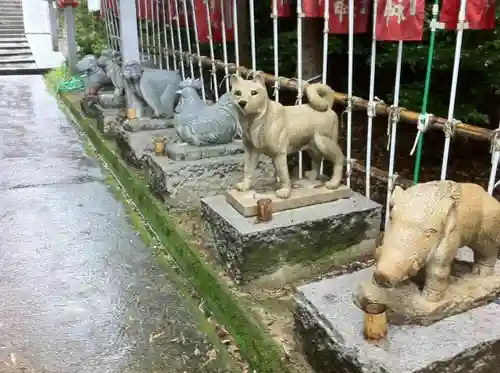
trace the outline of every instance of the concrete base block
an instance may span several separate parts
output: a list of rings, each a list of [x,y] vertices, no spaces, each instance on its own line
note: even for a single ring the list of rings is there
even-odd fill
[[[110,138],[116,136],[116,132],[118,128],[121,128],[125,119],[125,110],[113,108],[113,109],[104,108],[99,105],[95,105],[97,112],[97,122],[98,128],[105,136]]]
[[[171,129],[151,130],[147,131],[133,132],[128,131],[123,128],[119,128],[116,132],[116,141],[123,158],[130,164],[138,168],[143,168],[147,165],[147,161],[145,155],[154,151],[154,139],[157,137],[162,137],[169,139],[175,136],[175,130]]]
[[[166,146],[166,153],[169,158],[176,161],[193,161],[208,158],[221,157],[242,154],[244,153],[244,148],[241,140],[235,140],[229,144],[197,146],[184,143],[168,143]]]
[[[155,194],[160,194],[171,207],[188,209],[199,208],[201,198],[218,195],[223,193],[230,187],[243,179],[243,154],[239,155],[216,157],[187,161],[175,161],[166,156],[157,156],[153,154],[146,155],[150,176],[150,186]],[[266,160],[260,163],[254,175],[255,180],[272,180],[274,176],[274,170],[270,160]]]
[[[227,202],[224,195],[202,199],[202,214],[213,235],[214,241],[214,248],[221,263],[236,282],[244,283],[279,270],[282,266],[317,261],[327,261],[340,251],[357,247],[360,255],[371,252],[374,248],[379,234],[381,206],[354,192],[349,198],[274,213],[271,221],[257,224],[255,217],[244,217]]]
[[[387,339],[376,344],[367,342],[363,335],[363,313],[353,302],[353,295],[357,290],[360,283],[371,279],[372,269],[369,268],[350,274],[309,284],[298,288],[298,293],[295,298],[295,307],[294,314],[297,337],[301,341],[303,350],[309,362],[317,373],[497,373],[500,362],[500,304],[494,303],[443,319],[429,326],[409,325],[399,326],[390,324]]]

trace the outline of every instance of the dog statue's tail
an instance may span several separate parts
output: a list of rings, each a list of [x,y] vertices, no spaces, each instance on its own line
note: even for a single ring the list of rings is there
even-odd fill
[[[320,83],[309,84],[305,89],[306,97],[307,97],[309,106],[318,111],[327,111],[328,109],[332,109],[333,106],[335,93],[328,85]]]

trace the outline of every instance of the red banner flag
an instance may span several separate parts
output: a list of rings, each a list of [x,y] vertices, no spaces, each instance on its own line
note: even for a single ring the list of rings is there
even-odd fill
[[[495,16],[496,0],[467,0],[466,5],[466,14],[465,21],[468,22],[468,29],[478,30],[485,29],[495,29]],[[440,15],[440,22],[444,23],[445,29],[457,29],[458,17],[460,6],[460,0],[443,0]]]
[[[303,9],[302,10],[305,16],[306,17],[311,18],[322,17],[324,16],[324,12],[323,1],[325,0],[303,0],[303,4],[302,5]]]
[[[277,16],[280,17],[290,17],[292,14],[292,7],[291,0],[273,0],[271,9],[273,12],[274,8],[274,3],[277,2]]]
[[[137,18],[141,20],[152,20],[153,18],[153,7],[150,0],[138,0],[137,8],[136,10],[137,14]]]
[[[349,25],[348,18],[348,10],[349,0],[329,0],[329,33],[334,34],[347,34]],[[354,33],[367,33],[370,19],[370,12],[371,4],[370,0],[354,0]],[[320,0],[319,12],[323,18],[325,4],[324,0]]]
[[[377,0],[377,10],[376,39],[383,41],[421,41],[423,37],[423,33],[425,13],[425,0]]]
[[[209,5],[210,23],[212,31],[212,38],[214,43],[220,43],[223,41],[222,34],[223,30],[222,25],[222,6],[224,6],[224,15],[226,39],[228,42],[234,40],[234,29],[233,0],[210,0]],[[195,10],[194,14],[196,18],[198,31],[198,35],[200,43],[209,43],[209,31],[207,19],[206,7],[203,0],[195,0]]]

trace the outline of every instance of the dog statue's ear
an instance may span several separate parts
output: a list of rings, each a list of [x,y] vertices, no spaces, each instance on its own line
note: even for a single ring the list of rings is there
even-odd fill
[[[261,85],[265,87],[266,85],[265,78],[262,72],[256,72],[253,78],[253,82],[260,83]]]
[[[232,74],[230,77],[230,82],[231,86],[232,86],[237,83],[240,79],[241,78],[237,75],[239,74]]]

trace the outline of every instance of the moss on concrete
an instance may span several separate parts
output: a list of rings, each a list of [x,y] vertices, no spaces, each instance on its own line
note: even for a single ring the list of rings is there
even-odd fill
[[[206,306],[213,314],[218,321],[226,326],[229,332],[234,338],[241,351],[243,358],[249,362],[251,367],[260,373],[275,372],[283,373],[296,371],[293,364],[288,363],[281,349],[268,333],[262,328],[253,316],[231,293],[230,289],[218,277],[214,270],[189,242],[184,232],[181,231],[160,202],[156,200],[149,190],[146,183],[127,166],[119,156],[116,146],[110,141],[105,139],[97,129],[96,120],[82,116],[77,98],[69,93],[58,96],[62,105],[68,109],[76,122],[89,138],[99,154],[116,176],[149,224],[161,243],[157,248],[155,254],[160,257],[170,257],[174,261],[190,284],[194,287]],[[53,87],[57,82],[58,74],[55,73],[47,77],[48,84]]]

